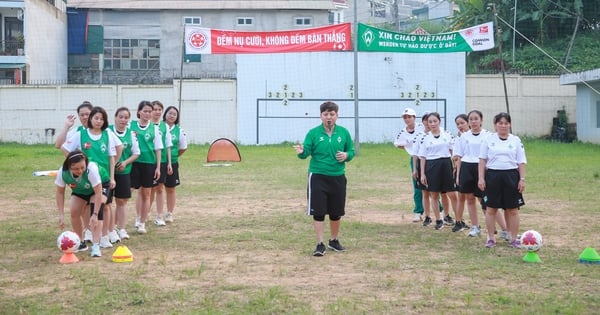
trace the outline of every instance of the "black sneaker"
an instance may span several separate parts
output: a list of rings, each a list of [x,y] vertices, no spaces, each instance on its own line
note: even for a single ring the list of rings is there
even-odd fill
[[[325,245],[321,242],[316,247],[315,251],[313,252],[313,256],[324,256],[326,249]]]
[[[77,252],[81,252],[89,250],[88,249],[88,247],[85,241],[81,241],[79,246],[77,250]]]
[[[443,223],[446,225],[452,225],[454,224],[454,220],[453,219],[450,215],[448,215],[443,218]]]
[[[443,220],[436,220],[435,229],[436,230],[441,230],[443,228],[444,224]]]
[[[464,230],[463,229],[463,224],[465,224],[460,221],[456,221],[455,224],[452,229],[452,232],[456,232]]]
[[[345,251],[345,248],[340,244],[339,240],[335,239],[333,240],[329,240],[328,244],[328,248],[333,250],[337,252],[341,252]]]
[[[424,221],[423,222],[423,226],[429,226],[432,222],[432,221],[431,217],[427,216],[426,216]]]

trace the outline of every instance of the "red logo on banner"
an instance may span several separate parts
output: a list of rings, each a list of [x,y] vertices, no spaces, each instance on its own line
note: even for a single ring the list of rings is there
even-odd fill
[[[489,29],[487,25],[483,26],[480,26],[479,29],[479,33],[486,34],[484,33],[488,33]]]
[[[203,47],[207,44],[207,39],[205,35],[203,33],[199,32],[193,32],[189,37],[188,41],[191,47],[199,49]]]

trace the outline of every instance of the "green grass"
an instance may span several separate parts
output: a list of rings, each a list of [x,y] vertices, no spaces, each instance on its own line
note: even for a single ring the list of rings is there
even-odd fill
[[[61,254],[55,246],[58,233],[53,178],[30,176],[34,170],[57,169],[63,159],[59,151],[46,145],[0,144],[0,307],[0,314],[415,314],[589,314],[597,312],[600,301],[597,291],[600,280],[600,266],[578,264],[578,255],[586,247],[600,248],[600,147],[588,144],[526,140],[525,145],[528,159],[526,205],[521,212],[521,230],[536,229],[542,233],[546,243],[539,253],[543,264],[526,264],[521,259],[525,253],[502,244],[492,250],[483,248],[485,238],[470,238],[446,228],[438,232],[410,222],[412,197],[409,182],[408,160],[405,153],[391,145],[361,144],[359,156],[347,166],[348,194],[347,214],[342,223],[341,240],[348,249],[345,253],[328,252],[323,258],[311,257],[315,239],[310,218],[305,215],[307,161],[297,159],[290,145],[260,146],[240,146],[243,162],[230,167],[203,167],[208,146],[191,146],[181,160],[182,184],[179,188],[175,222],[164,228],[156,228],[150,223],[148,235],[138,236],[131,227],[134,200],[129,204],[130,239],[125,243],[134,255],[133,263],[113,263],[110,259],[113,250],[103,250],[103,258],[91,259],[86,252],[78,254],[80,263],[68,265],[58,263]]]

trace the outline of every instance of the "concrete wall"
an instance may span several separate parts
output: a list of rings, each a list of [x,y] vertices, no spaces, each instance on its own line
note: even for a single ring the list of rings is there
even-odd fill
[[[509,108],[512,120],[512,128],[514,134],[537,137],[551,134],[553,118],[557,116],[557,110],[566,110],[569,124],[577,122],[576,109],[576,90],[575,86],[560,85],[558,76],[530,76],[506,75],[506,85]],[[507,111],[503,80],[501,75],[467,75],[467,84],[466,111],[477,109],[484,113],[484,129],[493,130],[492,118],[495,114]]]
[[[27,69],[27,82],[44,83],[51,83],[55,84],[67,81],[67,20],[66,13],[62,10],[44,0],[26,0],[25,3],[26,8],[25,13],[25,50]]]
[[[27,144],[53,142],[55,137],[46,135],[46,128],[54,128],[57,133],[62,127],[66,115],[72,113],[83,100],[88,100],[107,109],[111,120],[115,109],[121,106],[129,107],[134,118],[139,100],[160,100],[166,105],[178,106],[179,80],[172,85],[148,86],[85,85],[51,86],[0,86],[0,141],[13,141]],[[231,80],[185,80],[182,90],[182,125],[192,143],[209,143],[220,137],[251,143],[255,143],[256,129],[250,128],[256,124],[256,103],[251,100],[241,100],[238,91],[238,82]],[[575,86],[560,86],[558,77],[533,77],[507,76],[507,85],[514,132],[519,135],[536,136],[549,136],[556,110],[565,109],[570,123],[576,122],[576,107]],[[493,130],[491,122],[494,115],[506,109],[501,75],[467,75],[466,80],[466,111],[477,109],[483,111],[485,128]],[[273,132],[284,134],[292,127],[303,135],[307,127],[319,123],[318,114],[305,125],[300,126],[287,122]],[[402,126],[402,121],[398,116],[376,120],[377,125],[386,125],[377,122],[393,121],[394,128],[385,135],[373,135],[374,139],[378,137],[388,141]],[[266,88],[267,82],[257,82],[261,95],[268,89],[275,91],[283,89],[275,83]],[[359,130],[368,134],[375,130],[366,118],[366,124]],[[288,87],[292,90],[311,91],[293,83]],[[241,93],[245,95],[254,93],[248,84]],[[319,101],[315,101],[307,108],[312,111],[318,108]],[[342,97],[348,97],[348,88],[337,92]],[[397,91],[394,86],[397,82],[382,88]],[[342,114],[347,115],[353,108],[342,108]],[[352,119],[342,123],[352,129]],[[374,90],[370,93],[379,94],[382,90]],[[373,140],[365,136],[360,141]],[[373,96],[366,92],[361,97]],[[420,113],[425,109],[420,107],[416,110]],[[591,111],[580,115],[593,115]],[[270,136],[275,140],[279,141],[278,136]]]

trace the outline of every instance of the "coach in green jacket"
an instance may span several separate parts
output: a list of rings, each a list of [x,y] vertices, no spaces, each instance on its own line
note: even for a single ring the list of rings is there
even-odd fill
[[[313,216],[313,224],[317,239],[317,245],[313,256],[324,256],[326,249],[324,242],[324,224],[325,216],[329,214],[330,226],[330,237],[327,247],[335,251],[341,252],[345,250],[338,240],[338,235],[340,228],[340,221],[345,212],[346,189],[345,162],[353,160],[355,154],[353,141],[347,129],[336,124],[339,107],[335,102],[327,101],[320,105],[320,116],[322,124],[310,130],[305,137],[303,144],[296,144],[294,148],[299,158],[304,159],[311,156],[308,172],[308,187],[307,191],[308,205],[307,214]]]

